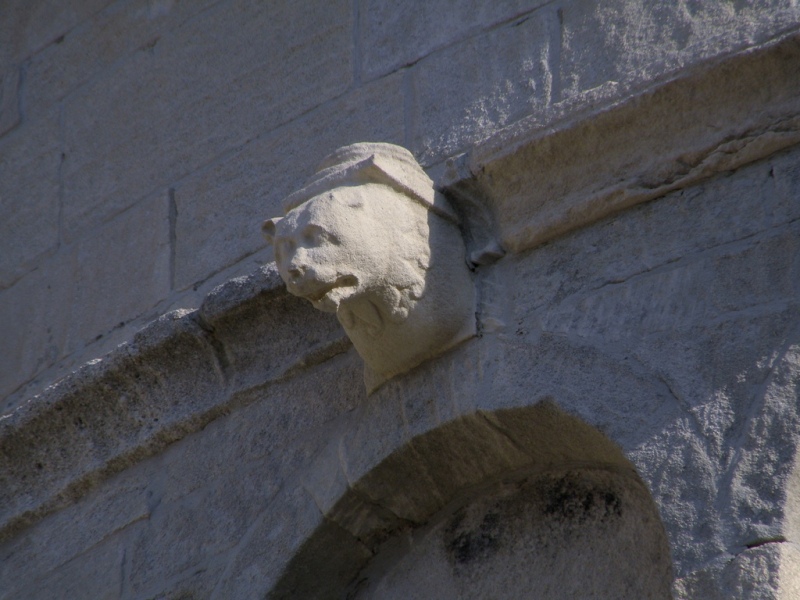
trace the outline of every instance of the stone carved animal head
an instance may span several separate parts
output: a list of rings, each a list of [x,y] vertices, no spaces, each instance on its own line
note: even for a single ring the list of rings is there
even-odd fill
[[[365,184],[358,186],[338,187],[314,197],[288,212],[284,218],[270,219],[264,224],[264,231],[272,243],[278,268],[291,293],[309,300],[318,309],[337,314],[345,327],[351,329],[361,325],[370,336],[380,334],[387,319],[397,323],[402,322],[424,293],[426,272],[430,265],[430,250],[427,243],[428,235],[427,212],[422,206],[412,204],[391,188],[378,184]]]
[[[285,217],[265,220],[262,230],[272,244],[279,272],[291,293],[309,300],[317,309],[335,313],[367,366],[367,386],[371,391],[387,379],[410,368],[474,333],[473,294],[456,217],[445,201],[434,192],[432,183],[407,150],[388,144],[357,144],[342,148],[328,157],[312,180],[285,201]]]

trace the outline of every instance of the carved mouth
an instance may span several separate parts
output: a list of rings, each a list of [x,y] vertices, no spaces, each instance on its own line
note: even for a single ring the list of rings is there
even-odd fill
[[[356,277],[352,275],[346,275],[338,278],[332,284],[323,284],[312,291],[303,295],[313,303],[318,303],[326,299],[332,299],[328,297],[332,292],[346,288],[356,288],[358,284],[358,281]]]

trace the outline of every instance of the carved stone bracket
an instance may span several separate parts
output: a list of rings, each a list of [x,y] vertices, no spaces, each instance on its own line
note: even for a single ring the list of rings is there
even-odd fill
[[[327,157],[307,184],[284,201],[285,217],[266,220],[262,229],[273,246],[278,269],[291,294],[308,299],[319,310],[335,313],[365,363],[365,383],[370,393],[387,380],[414,367],[475,334],[475,296],[457,216],[410,153],[399,146],[381,143],[361,143],[343,147]]]

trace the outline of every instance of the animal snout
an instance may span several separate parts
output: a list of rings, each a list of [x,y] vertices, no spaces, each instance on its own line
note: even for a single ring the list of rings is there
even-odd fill
[[[305,265],[295,263],[291,263],[287,271],[291,279],[294,281],[302,279],[306,271]]]

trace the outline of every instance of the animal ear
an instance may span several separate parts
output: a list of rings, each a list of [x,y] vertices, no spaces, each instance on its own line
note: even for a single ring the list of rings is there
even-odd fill
[[[277,218],[267,219],[262,225],[262,231],[268,242],[272,245],[276,231],[276,227],[278,223],[282,218],[276,217]]]

